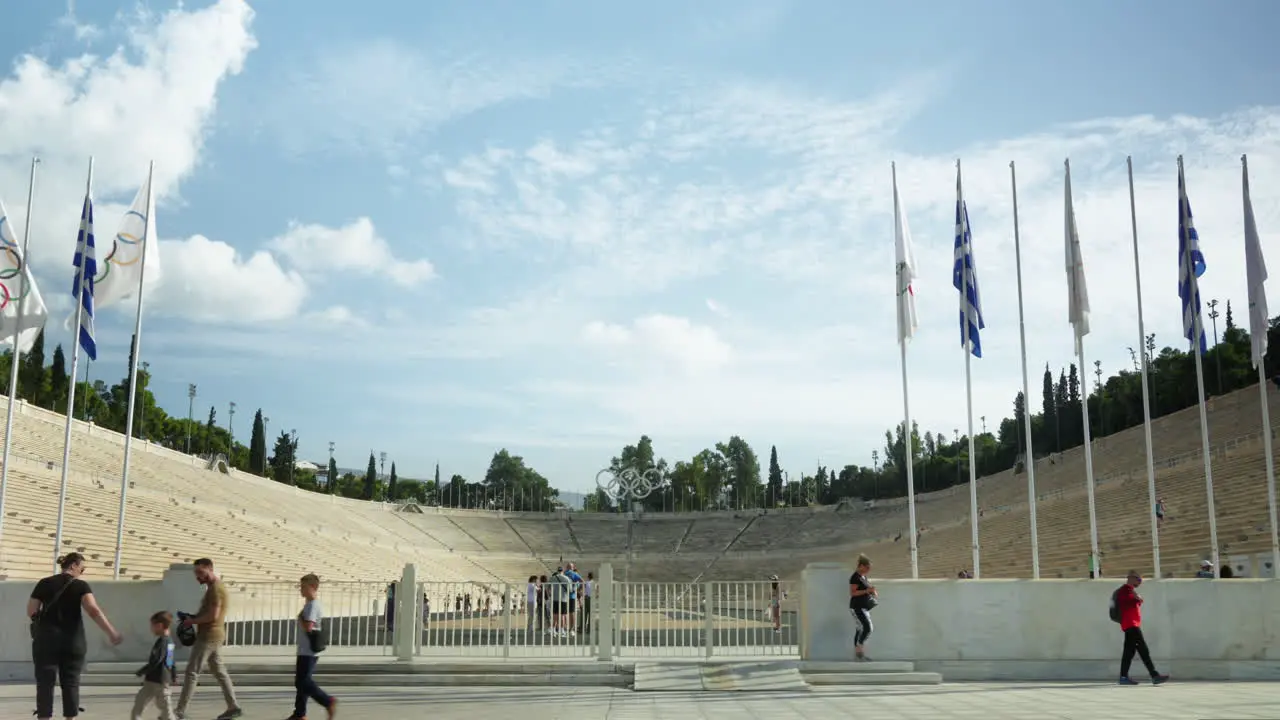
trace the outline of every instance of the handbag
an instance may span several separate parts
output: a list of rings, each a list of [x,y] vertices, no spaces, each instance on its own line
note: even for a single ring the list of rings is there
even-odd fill
[[[311,631],[306,633],[310,649],[313,654],[318,654],[324,651],[327,647],[327,634],[322,627],[317,627]]]
[[[42,624],[50,609],[56,606],[58,602],[69,586],[75,582],[75,578],[70,578],[53,596],[49,603],[42,603],[38,611],[31,617],[30,628],[31,639],[35,639]]]

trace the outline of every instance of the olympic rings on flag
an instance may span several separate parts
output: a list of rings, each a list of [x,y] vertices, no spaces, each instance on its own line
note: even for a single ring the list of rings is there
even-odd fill
[[[3,267],[0,267],[0,307],[1,312],[12,302],[18,301],[29,292],[29,287],[23,286],[23,292],[15,298],[8,281],[22,274],[24,266],[23,260],[18,253],[18,248],[15,242],[10,240],[4,230],[4,225],[8,220],[7,216],[0,216],[0,254],[4,259]]]
[[[117,265],[123,267],[134,265],[141,260],[141,251],[137,252],[130,260],[124,260],[117,257],[122,245],[141,247],[141,242],[139,238],[129,233],[119,232],[114,238],[112,248],[102,263],[102,273],[94,279],[95,284],[103,282],[109,275],[112,267]],[[126,211],[125,217],[134,216],[142,220],[144,228],[148,218],[141,213],[133,210]]]

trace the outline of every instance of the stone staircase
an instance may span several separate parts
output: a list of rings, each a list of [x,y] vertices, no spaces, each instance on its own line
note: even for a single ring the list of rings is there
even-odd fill
[[[605,687],[632,688],[634,681],[634,669],[623,665],[590,661],[572,662],[498,662],[382,661],[333,659],[325,658],[318,663],[315,676],[320,685],[326,687],[380,687],[409,685],[423,687],[509,687],[514,686]],[[294,660],[276,657],[256,659],[228,658],[229,672],[238,687],[294,687]],[[134,674],[141,663],[99,662],[89,664],[81,679],[81,686],[136,687],[140,681]],[[179,663],[179,683],[184,663]]]
[[[794,660],[622,660],[611,663],[588,660],[560,661],[452,661],[424,660],[404,661],[338,657],[321,659],[315,676],[322,687],[380,687],[397,686],[442,687],[613,687],[640,691],[764,692],[802,690],[812,686],[876,686],[937,685],[943,681],[939,673],[917,672],[911,662],[810,662]],[[241,687],[293,687],[293,658],[273,657],[227,659],[234,682]],[[118,662],[90,662],[81,679],[82,686],[107,687],[136,687],[139,681],[134,674],[140,663]]]
[[[852,685],[936,685],[942,682],[941,674],[930,672],[919,672],[915,670],[914,663],[901,661],[877,662],[834,662],[804,661],[799,663],[799,671],[805,682],[812,686]]]

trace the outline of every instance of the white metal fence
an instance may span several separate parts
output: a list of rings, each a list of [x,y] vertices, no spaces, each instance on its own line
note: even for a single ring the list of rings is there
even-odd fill
[[[427,582],[418,584],[416,611],[421,627],[415,638],[415,654],[421,656],[515,657],[520,658],[563,657],[592,657],[595,653],[594,634],[595,620],[591,615],[589,599],[574,597],[572,604],[568,601],[558,604],[535,586],[531,594],[527,583],[509,584],[464,582]]]
[[[322,610],[322,625],[326,630],[331,653],[349,651],[364,654],[390,654],[392,630],[394,626],[394,606],[389,602],[388,584],[368,582],[322,582],[318,597]],[[297,644],[298,632],[297,618],[304,602],[297,582],[229,583],[230,602],[225,620],[226,646],[267,649],[276,647],[291,653]]]
[[[392,600],[404,583],[397,583],[394,592],[382,583],[323,583],[320,592],[332,655],[406,655],[428,658],[641,658],[645,657],[798,656],[796,594],[789,583],[764,581],[692,583],[596,582],[587,596],[561,602],[528,583],[466,582],[416,582],[412,595]],[[227,620],[228,646],[291,654],[297,640],[297,615],[303,603],[295,583],[247,583],[229,587],[233,594]]]
[[[671,583],[616,583],[613,604],[615,622],[614,655],[621,657],[649,657],[778,656],[798,654],[795,616],[788,582],[746,581],[742,582]]]

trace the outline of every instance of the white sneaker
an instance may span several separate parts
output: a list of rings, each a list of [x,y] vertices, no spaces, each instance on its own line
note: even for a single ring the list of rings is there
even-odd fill
[[[576,632],[571,630],[571,631],[568,632],[568,636],[571,637],[576,637]]]

